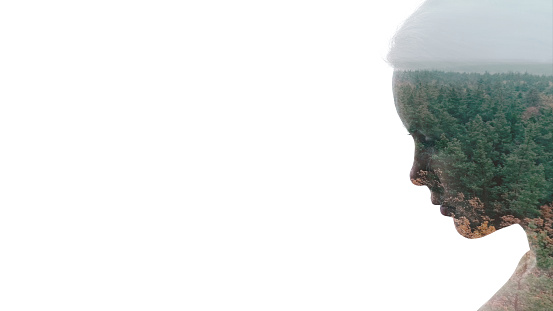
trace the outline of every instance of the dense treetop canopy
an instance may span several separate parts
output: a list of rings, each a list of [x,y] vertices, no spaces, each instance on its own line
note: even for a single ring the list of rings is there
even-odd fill
[[[478,198],[483,204],[487,215],[499,226],[500,216],[513,215],[520,218],[540,216],[540,206],[553,202],[553,124],[553,77],[517,73],[495,74],[460,73],[433,71],[397,71],[394,78],[396,102],[400,114],[408,130],[414,137],[420,152],[427,155],[431,167],[442,185],[436,184],[436,188],[443,194],[443,201],[453,201],[460,193],[467,199]]]

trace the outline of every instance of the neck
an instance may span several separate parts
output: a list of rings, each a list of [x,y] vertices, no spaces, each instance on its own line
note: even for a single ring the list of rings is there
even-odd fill
[[[530,249],[529,255],[536,259],[535,260],[536,264],[534,269],[539,272],[540,275],[548,275],[553,279],[553,229],[542,221],[537,221],[524,224],[522,226],[527,235]]]
[[[549,271],[538,267],[536,254],[531,249],[521,259],[514,273],[504,286],[484,305],[478,311],[506,310],[521,311],[544,310],[553,310],[553,276]]]
[[[505,310],[524,311],[537,310],[553,310],[553,240],[549,231],[546,229],[547,225],[542,222],[532,223],[528,222],[521,225],[527,234],[530,250],[521,259],[515,271],[507,283],[478,311],[499,310],[498,307],[505,308]]]

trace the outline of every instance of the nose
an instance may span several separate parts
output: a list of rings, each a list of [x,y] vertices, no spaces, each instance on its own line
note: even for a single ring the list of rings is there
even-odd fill
[[[410,173],[410,179],[413,184],[417,186],[422,186],[426,185],[429,186],[429,157],[425,152],[415,151],[414,161]]]
[[[425,181],[425,177],[427,174],[427,172],[419,169],[417,166],[418,165],[413,165],[413,166],[410,173],[410,179],[413,184],[417,186],[422,186],[426,185]]]

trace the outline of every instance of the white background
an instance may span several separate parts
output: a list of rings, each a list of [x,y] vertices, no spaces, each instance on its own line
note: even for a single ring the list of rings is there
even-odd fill
[[[384,61],[392,34],[421,1],[203,1],[35,1],[4,2],[0,8],[0,195],[0,310],[476,310],[508,279],[527,247],[523,230],[512,226],[485,238],[470,241],[457,234],[450,218],[443,217],[430,202],[428,189],[412,185],[408,178],[414,145],[395,112],[391,90],[392,70]]]

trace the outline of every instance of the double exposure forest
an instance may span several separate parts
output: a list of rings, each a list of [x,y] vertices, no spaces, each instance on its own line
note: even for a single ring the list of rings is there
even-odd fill
[[[550,271],[548,277],[536,275],[533,288],[538,292],[524,296],[527,300],[548,292],[548,297],[552,296],[553,286],[549,277],[553,277],[553,203],[553,77],[518,73],[489,74],[444,72],[438,71],[399,71],[394,74],[394,91],[399,113],[415,143],[418,156],[423,159],[424,164],[415,182],[429,187],[433,193],[438,193],[440,203],[450,207],[458,229],[468,237],[480,237],[506,226],[516,223],[524,224],[533,230],[528,239],[538,248],[537,264],[540,268]],[[553,302],[545,299],[515,303],[528,305],[528,310],[553,310]],[[507,297],[519,297],[515,294]]]

